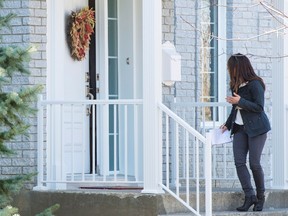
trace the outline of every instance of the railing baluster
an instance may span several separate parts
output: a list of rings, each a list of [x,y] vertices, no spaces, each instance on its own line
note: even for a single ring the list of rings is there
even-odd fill
[[[84,123],[86,122],[86,108],[87,108],[83,103],[82,105],[82,129],[83,133],[82,138],[82,157],[81,157],[83,162],[82,163],[82,171],[81,180],[84,181],[85,177],[85,160],[83,160],[87,157],[85,157],[86,149],[86,144],[85,146],[86,140],[86,128]]]
[[[200,210],[200,189],[199,191],[200,183],[199,185],[200,178],[199,167],[200,163],[199,158],[199,141],[200,140],[196,139],[196,147],[195,145],[196,149],[196,209],[198,213]]]
[[[127,132],[128,130],[127,123],[128,125],[127,120],[127,105],[124,105],[124,144],[125,148],[124,146],[125,162],[125,171],[124,169],[125,175],[125,181],[129,180],[128,179],[128,142],[127,137],[128,139]]]
[[[212,153],[213,167],[213,173],[212,171],[213,175],[213,178],[216,178],[217,174],[216,166],[217,164],[217,149],[216,147],[212,149]],[[215,107],[213,107],[213,118],[212,116],[213,124],[213,128],[215,128]]]
[[[92,155],[92,177],[93,181],[95,181],[96,167],[95,168],[96,162],[96,121],[95,123],[96,119],[96,112],[95,114],[96,110],[95,110],[96,108],[94,104],[92,106],[92,154],[89,155]]]
[[[103,181],[106,182],[107,178],[107,173],[109,173],[109,157],[110,141],[109,143],[110,137],[109,125],[110,119],[109,112],[111,104],[103,104],[103,118],[104,118],[102,122],[103,128],[103,142],[104,144],[102,148],[103,162],[103,169],[102,173],[103,177]],[[105,156],[107,157],[104,157]]]
[[[116,108],[117,108],[115,104],[113,106],[113,110],[114,114],[113,115],[114,120],[113,118],[114,126],[113,131],[114,153],[114,181],[118,180],[117,179],[117,122],[118,124],[117,117],[117,112]]]
[[[46,156],[47,164],[47,179],[48,181],[52,181],[54,180],[52,175],[52,171],[54,158],[53,155],[54,157],[53,147],[52,143],[55,141],[53,140],[54,134],[54,130],[52,130],[52,126],[54,123],[52,115],[52,105],[48,105],[49,117],[50,123],[48,132],[50,132],[49,136],[49,140],[48,141],[47,139],[46,147],[47,151],[46,149],[47,158]],[[48,137],[46,138],[48,139]]]
[[[196,178],[196,147],[197,146],[193,145],[193,178]],[[194,143],[196,140],[196,138],[194,138]]]
[[[60,104],[60,125],[61,123],[60,130],[60,136],[61,136],[60,140],[61,140],[60,146],[60,150],[61,160],[60,158],[61,164],[61,169],[62,167],[61,174],[61,181],[65,181],[67,178],[67,174],[66,170],[67,168],[65,166],[65,157],[64,153],[65,145],[63,131],[64,124],[63,111],[63,104]]]
[[[211,155],[211,134],[209,131],[207,134],[207,140],[205,144],[204,142],[204,151],[206,156],[205,161],[205,168],[204,172],[205,180],[205,215],[212,215],[212,185],[211,166],[211,157],[208,156]]]
[[[223,158],[224,162],[224,177],[226,180],[227,176],[227,162],[226,149],[227,149],[225,143],[224,145],[224,151],[223,149],[224,153],[224,160]]]
[[[190,184],[189,179],[189,167],[190,169],[189,164],[189,135],[187,131],[188,130],[185,130],[186,144],[186,201],[189,206],[190,202],[190,187],[189,182]]]
[[[211,153],[213,163],[212,164],[212,168],[213,178],[215,179],[217,176],[217,172],[216,168],[217,160],[216,161],[217,157],[216,159],[217,152],[217,148],[218,147],[214,146],[212,148],[212,155]]]
[[[37,188],[41,189],[44,186],[43,183],[44,178],[43,180],[44,171],[43,162],[44,158],[43,157],[44,153],[43,142],[43,132],[44,134],[43,125],[43,109],[42,102],[43,98],[41,94],[38,98],[37,107],[38,111],[37,116],[37,138],[38,146],[37,165],[37,169],[38,173],[37,180]]]
[[[175,169],[176,175],[176,195],[179,196],[179,133],[178,135],[179,131],[179,125],[180,124],[176,123],[175,128],[175,151],[176,161],[175,159],[176,165],[176,171]]]
[[[185,175],[186,173],[185,152],[186,151],[185,146],[185,131],[186,131],[182,126],[181,129],[179,133],[181,137],[183,137],[181,141],[182,147],[181,145],[182,155],[182,165],[183,163],[182,170],[182,178],[184,178],[187,176]],[[185,110],[184,110],[181,115],[182,115],[182,119],[185,119]]]
[[[139,147],[139,139],[138,132],[139,128],[138,114],[139,116],[138,109],[138,105],[134,105],[134,137],[134,166],[135,180],[138,181],[139,179],[139,174],[138,169],[139,163],[137,159],[138,157],[139,159],[139,153],[138,155]]]
[[[166,137],[165,141],[166,139],[166,185],[169,189],[169,176],[170,172],[169,165],[169,118],[167,114],[165,114],[166,124],[166,128],[165,133]]]
[[[71,149],[72,147],[71,152],[71,179],[73,181],[75,181],[74,170],[74,162],[75,164],[74,158],[75,154],[74,156],[75,149],[74,142],[74,110],[75,112],[74,108],[74,104],[72,104],[71,107]]]
[[[181,140],[181,144],[182,160],[182,165],[183,163],[182,172],[182,178],[184,178],[185,180],[186,174],[186,165],[185,161],[186,163],[185,156],[186,149],[185,146],[185,132],[186,130],[182,127],[180,128],[183,130],[181,130],[179,135],[183,138]]]

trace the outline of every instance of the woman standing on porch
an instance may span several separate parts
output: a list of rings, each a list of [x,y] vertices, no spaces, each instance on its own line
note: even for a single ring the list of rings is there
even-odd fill
[[[265,85],[262,79],[258,76],[255,73],[249,59],[244,55],[238,53],[229,58],[227,65],[230,77],[230,88],[232,92],[232,95],[227,97],[226,101],[232,105],[232,110],[225,124],[221,126],[223,131],[230,130],[233,137],[233,148],[234,160],[238,177],[245,195],[245,201],[243,205],[237,208],[238,211],[247,211],[254,204],[253,211],[262,211],[265,200],[264,191],[265,193],[264,174],[260,162],[262,152],[267,136],[267,132],[271,129],[269,121],[264,111],[264,97]],[[247,153],[249,152],[249,164],[255,181],[257,197],[251,183],[251,178],[246,165]]]

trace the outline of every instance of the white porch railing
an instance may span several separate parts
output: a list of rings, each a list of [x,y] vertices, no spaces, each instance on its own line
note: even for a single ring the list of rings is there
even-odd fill
[[[159,104],[159,110],[162,115],[164,124],[163,133],[163,169],[166,174],[165,180],[161,185],[164,190],[168,192],[191,211],[196,215],[200,215],[200,195],[201,183],[204,183],[205,187],[205,215],[212,215],[212,195],[211,172],[211,137],[210,133],[207,133],[207,139],[163,104]],[[195,194],[195,202],[191,204],[190,200],[193,194]],[[202,176],[204,180],[199,179]]]
[[[110,183],[114,186],[131,185],[138,186],[142,184],[143,178],[141,156],[139,156],[142,151],[142,133],[142,100],[94,100],[72,101],[45,101],[40,97],[38,102],[38,184],[36,188],[64,189],[71,187],[99,186]]]
[[[231,105],[227,103],[223,102],[189,102],[187,103],[177,103],[171,104],[171,109],[180,117],[204,136],[206,136],[206,134],[209,130],[220,127],[226,121],[231,109]],[[235,181],[239,182],[237,176],[233,158],[232,143],[226,143],[228,144],[216,145],[212,145],[212,180],[221,182],[221,184],[216,184],[220,187],[230,187],[231,185],[235,186]],[[183,148],[180,143],[180,149],[184,149]],[[192,178],[196,178],[195,177],[193,172]],[[192,152],[194,155],[195,153],[193,150]],[[203,178],[203,174],[202,176],[199,178]]]

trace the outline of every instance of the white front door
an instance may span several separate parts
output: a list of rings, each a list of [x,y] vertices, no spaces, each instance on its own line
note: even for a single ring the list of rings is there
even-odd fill
[[[68,43],[69,27],[69,19],[72,11],[77,11],[87,6],[89,1],[77,0],[62,0],[60,1],[49,1],[48,6],[48,23],[47,70],[48,68],[47,97],[48,100],[73,101],[85,100],[87,95],[85,86],[87,85],[86,74],[89,70],[89,55],[82,61],[72,60]],[[51,157],[51,176],[56,179],[63,178],[72,173],[90,172],[89,151],[89,133],[88,129],[89,123],[86,113],[86,107],[82,105],[73,106],[69,105],[57,106],[48,107],[48,128],[50,136],[47,139],[49,146]]]

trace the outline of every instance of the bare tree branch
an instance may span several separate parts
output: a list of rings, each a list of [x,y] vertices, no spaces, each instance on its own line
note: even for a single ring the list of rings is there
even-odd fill
[[[270,34],[275,33],[279,34],[282,30],[284,30],[288,28],[287,26],[284,26],[279,28],[271,30],[270,30],[254,36],[245,38],[224,38],[216,36],[212,34],[210,34],[210,37],[218,40],[231,41],[247,41],[255,39],[265,35],[269,35]],[[186,20],[181,16],[180,17],[183,21],[189,25],[195,30],[202,34],[204,33],[200,30],[196,28],[196,27]]]
[[[282,17],[288,18],[288,16],[284,13],[274,7],[275,6],[269,5],[263,1],[261,1],[260,4],[266,9],[268,9],[274,12]]]

